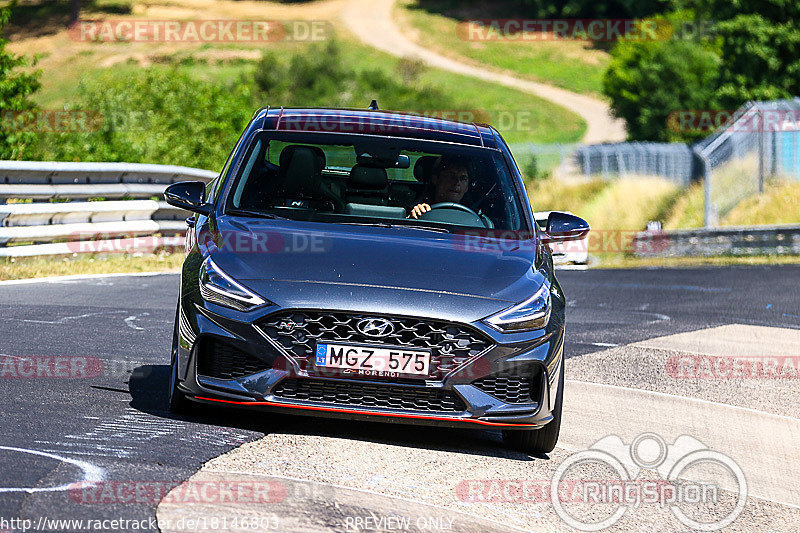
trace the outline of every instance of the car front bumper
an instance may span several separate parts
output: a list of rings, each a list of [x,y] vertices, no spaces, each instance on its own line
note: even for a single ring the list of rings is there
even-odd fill
[[[351,419],[449,427],[481,426],[502,429],[537,429],[551,421],[563,360],[564,325],[562,308],[556,307],[546,328],[534,332],[501,334],[480,322],[458,325],[471,329],[488,340],[490,347],[434,379],[393,381],[388,379],[368,378],[319,377],[298,366],[297,360],[265,336],[262,325],[266,318],[293,311],[274,307],[248,313],[236,312],[202,300],[184,296],[181,301],[177,330],[178,338],[179,388],[189,399],[201,403],[265,411]],[[223,344],[260,361],[260,366],[247,375],[224,378],[208,370],[203,362],[205,341]],[[528,379],[527,400],[508,399],[509,391],[520,379]]]

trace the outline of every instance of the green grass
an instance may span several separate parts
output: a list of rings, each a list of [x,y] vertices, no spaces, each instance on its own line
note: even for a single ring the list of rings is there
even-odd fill
[[[657,178],[643,177],[641,178],[624,178],[613,181],[594,180],[569,182],[560,181],[553,178],[528,183],[528,190],[532,205],[536,211],[557,210],[569,211],[587,220],[593,229],[605,231],[636,231],[644,229],[650,220],[664,220],[681,194],[681,190],[669,182]]]
[[[761,224],[800,224],[800,183],[782,183],[778,182],[767,187],[764,193],[749,197],[742,201],[727,214],[723,221],[723,225],[729,226]]]
[[[764,193],[749,196],[734,204],[729,211],[718,223],[719,227],[778,224],[800,224],[800,184],[777,181],[767,185]],[[676,201],[665,221],[663,226],[665,230],[697,228],[704,226],[704,189],[702,183],[694,183]]]
[[[429,112],[477,110],[481,116],[496,117],[500,114],[522,118],[497,125],[507,142],[568,143],[579,141],[585,131],[585,124],[580,117],[550,102],[522,92],[472,78],[434,69],[425,68],[420,75],[420,82],[431,86],[452,98],[454,109],[439,110],[417,109],[395,109],[390,99],[381,99],[379,94],[363,94],[363,107],[367,106],[372,98],[378,98],[382,108],[404,111]],[[44,72],[42,89],[36,98],[38,104],[45,109],[61,108],[76,99],[80,82],[110,74],[121,79],[137,76],[144,67],[134,61],[126,61],[107,68],[97,67],[97,55],[83,53],[73,57],[68,68],[51,69]],[[249,60],[217,61],[200,58],[190,52],[183,51],[171,61],[160,58],[161,62],[150,65],[149,69],[176,69],[198,79],[214,83],[227,83],[252,73],[258,62]],[[343,64],[358,70],[379,69],[395,77],[399,59],[347,39],[341,47]],[[301,44],[272,43],[270,49],[282,53],[303,49]],[[98,43],[98,52],[112,46],[124,53],[129,43]],[[283,102],[264,102],[264,105],[281,105]]]
[[[573,182],[564,181],[553,178],[543,179],[544,180],[529,181],[526,185],[532,206],[537,211],[550,211],[554,210],[578,212],[582,210],[592,199],[603,191],[610,183],[599,179],[583,180],[577,180]]]
[[[460,21],[468,17],[481,18],[491,17],[491,7],[487,6],[487,11],[478,12],[465,5],[456,5],[446,0],[437,1],[427,0],[423,7],[415,0],[407,0],[398,5],[396,15],[400,23],[410,25],[410,33],[424,46],[450,56],[458,56],[503,70],[510,71],[526,78],[550,84],[576,92],[600,96],[602,92],[602,76],[609,62],[608,52],[593,48],[591,44],[577,41],[468,41],[459,30]],[[509,18],[507,14],[499,18]]]
[[[662,226],[664,230],[696,228],[704,226],[704,187],[702,182],[691,184],[676,201],[667,217],[664,221]]]
[[[64,258],[46,257],[0,258],[0,280],[25,279],[53,276],[91,274],[142,272],[178,272],[184,260],[183,254],[160,253],[143,255],[113,254],[90,254]]]

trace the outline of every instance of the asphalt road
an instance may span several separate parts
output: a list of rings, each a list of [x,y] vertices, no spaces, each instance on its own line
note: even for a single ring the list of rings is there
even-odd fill
[[[0,284],[0,352],[3,363],[0,388],[0,531],[23,530],[9,521],[16,518],[32,519],[35,528],[41,519],[113,519],[146,520],[154,518],[157,501],[142,503],[89,503],[81,499],[79,491],[62,489],[80,480],[135,481],[171,486],[189,477],[207,461],[242,444],[272,433],[299,434],[349,433],[380,439],[390,435],[391,425],[348,422],[343,430],[341,423],[286,416],[259,419],[258,415],[213,412],[201,419],[175,418],[165,410],[171,326],[177,294],[177,275],[139,277],[114,277],[32,284]],[[733,323],[800,329],[800,266],[681,269],[561,271],[559,276],[568,298],[568,358],[657,337]],[[452,437],[446,432],[420,430],[414,444],[419,450]],[[38,362],[33,376],[13,375],[30,373],[30,367],[12,363],[29,358]],[[51,527],[46,529],[64,530],[70,527]]]

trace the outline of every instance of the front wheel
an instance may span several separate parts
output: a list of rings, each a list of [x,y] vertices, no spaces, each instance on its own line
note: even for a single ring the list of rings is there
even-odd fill
[[[519,430],[513,431],[509,430],[503,431],[503,437],[504,441],[508,446],[528,454],[537,455],[549,453],[555,448],[560,432],[563,399],[564,377],[563,360],[559,378],[559,388],[557,392],[555,404],[552,414],[553,416],[552,420],[543,427],[535,430]]]
[[[178,315],[179,310],[176,310],[176,314],[175,325],[173,333],[172,349],[171,354],[171,364],[169,386],[169,411],[175,414],[186,414],[190,412],[192,407],[191,401],[187,399],[185,394],[178,388],[179,381],[178,374]]]

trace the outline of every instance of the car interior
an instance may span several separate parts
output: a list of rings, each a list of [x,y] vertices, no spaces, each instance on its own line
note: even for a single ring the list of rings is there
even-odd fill
[[[433,188],[431,177],[440,155],[409,152],[382,153],[380,148],[359,146],[295,144],[272,140],[258,140],[246,160],[238,182],[234,187],[231,205],[235,210],[264,211],[290,218],[309,219],[309,215],[323,213],[382,219],[406,219],[412,207],[428,199]],[[498,186],[498,172],[490,158],[469,157],[470,181],[467,192],[460,203],[437,203],[419,219],[446,224],[484,228],[511,227],[512,219],[519,216],[503,193],[509,186]]]

